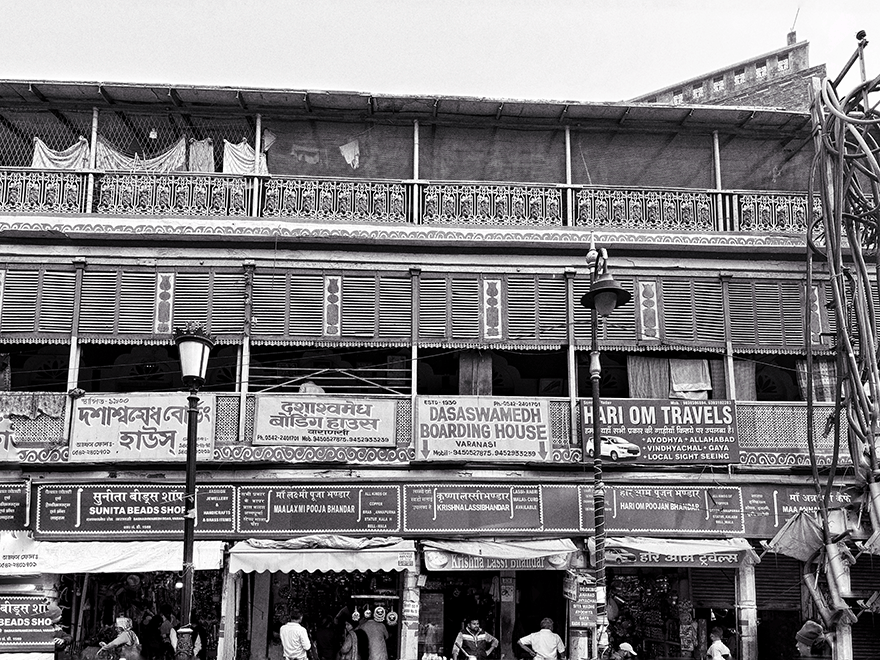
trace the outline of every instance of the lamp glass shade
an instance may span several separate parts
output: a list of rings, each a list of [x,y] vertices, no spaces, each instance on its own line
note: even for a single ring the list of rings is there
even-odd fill
[[[209,338],[193,335],[185,335],[177,338],[183,381],[187,384],[201,384],[205,382],[209,354],[214,344]]]
[[[617,305],[617,293],[612,290],[605,290],[597,293],[594,298],[593,302],[598,315],[603,316],[608,316],[613,312]]]

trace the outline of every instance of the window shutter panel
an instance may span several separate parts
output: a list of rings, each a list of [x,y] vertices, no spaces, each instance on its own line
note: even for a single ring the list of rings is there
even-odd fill
[[[696,325],[696,341],[704,343],[725,344],[726,338],[724,311],[723,288],[721,282],[705,282],[697,281],[693,283],[695,321]]]
[[[122,272],[118,311],[118,333],[134,333],[149,334],[153,332],[156,288],[156,277],[154,272]]]
[[[172,319],[172,327],[182,327],[190,323],[198,323],[208,328],[208,311],[210,299],[210,275],[204,272],[198,273],[186,273],[178,272],[175,279],[174,305]]]
[[[778,284],[767,282],[755,282],[753,287],[754,297],[754,313],[757,341],[760,345],[782,345],[784,341],[785,331],[783,322],[782,303]]]
[[[43,272],[40,300],[40,311],[38,325],[38,331],[43,332],[71,333],[72,322],[76,283],[76,274],[72,272]]]
[[[537,340],[539,336],[538,325],[538,307],[536,299],[536,282],[534,277],[522,276],[512,276],[507,279],[507,312],[508,340],[514,342],[519,341],[532,342]]]
[[[112,271],[92,271],[86,270],[83,274],[82,292],[80,300],[80,316],[78,329],[80,333],[94,333],[107,334],[115,332],[116,324],[116,318],[119,308],[119,273]]]
[[[626,305],[616,309],[612,313],[604,322],[600,322],[600,339],[612,343],[635,342],[636,336],[636,305],[639,299],[635,294],[635,281],[631,278],[623,278],[615,276],[615,280],[625,289],[631,293],[632,297]],[[580,305],[579,297],[575,302]]]
[[[412,334],[412,280],[409,278],[385,276],[379,276],[379,333],[380,337],[397,338],[410,338]]]
[[[572,301],[574,326],[574,336],[577,343],[590,345],[591,340],[591,310],[585,308],[581,302],[582,297],[590,290],[590,282],[588,278],[581,279],[573,279],[572,286],[573,297]]]
[[[324,278],[322,274],[291,274],[289,299],[290,309],[288,335],[298,337],[306,336],[311,337],[323,337],[323,312],[324,296],[323,292]]]
[[[449,316],[447,305],[447,280],[438,278],[434,279],[422,279],[419,283],[419,339],[442,338],[447,337],[447,320]]]
[[[246,290],[246,284],[244,275],[239,273],[214,273],[211,299],[212,303],[210,314],[210,332],[214,334],[239,334],[243,332]]]
[[[805,307],[806,303],[805,294],[805,284],[801,281],[786,281],[778,283],[780,302],[780,309],[782,313],[784,335],[783,339],[786,346],[799,347],[805,347]]]
[[[376,311],[377,303],[376,288],[376,276],[344,276],[342,282],[342,335],[369,338],[373,338],[376,333]]]
[[[452,304],[452,337],[458,339],[479,339],[481,335],[481,321],[479,280],[473,279],[456,278],[451,280]]]
[[[34,332],[36,328],[38,292],[39,288],[39,271],[9,270],[6,274],[3,292],[2,315],[2,323],[0,323],[0,330],[11,333]]]
[[[286,320],[289,297],[287,282],[287,273],[263,274],[259,273],[254,275],[253,282],[252,319],[253,336],[283,336],[287,325]]]
[[[797,281],[772,282],[766,281],[740,282],[729,283],[728,292],[730,311],[732,343],[739,347],[758,346],[802,348],[804,344],[804,307],[805,302],[803,282]]]
[[[755,317],[753,295],[751,282],[731,281],[728,286],[728,300],[730,312],[731,338],[734,344],[748,345],[757,344],[757,331],[755,325]]]
[[[673,344],[688,345],[723,344],[725,340],[725,327],[723,299],[723,290],[720,282],[694,281],[661,279],[664,329],[666,341]]]
[[[565,280],[539,277],[537,283],[538,322],[539,320],[538,333],[540,339],[562,342],[567,342],[567,305]]]

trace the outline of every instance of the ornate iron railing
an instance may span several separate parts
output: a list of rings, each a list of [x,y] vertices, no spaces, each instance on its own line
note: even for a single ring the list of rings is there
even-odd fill
[[[237,217],[250,215],[253,184],[253,177],[208,175],[173,173],[111,173],[98,176],[96,188],[96,212],[100,214],[129,215],[165,215]]]
[[[342,220],[352,222],[403,223],[410,221],[407,202],[407,187],[402,183],[383,183],[366,181],[322,180],[286,178],[272,178],[265,181],[262,211],[263,217],[272,217],[317,220]]]
[[[423,224],[465,224],[523,226],[561,226],[563,222],[563,197],[561,189],[551,186],[541,186],[490,184],[430,183],[422,186],[421,207],[421,220]]]
[[[87,190],[87,175],[78,173],[31,170],[0,170],[0,212],[47,213],[81,213],[85,211]]]
[[[798,234],[805,234],[810,212],[809,201],[806,194],[764,193],[733,193],[738,202],[735,206],[738,210],[738,227],[739,231],[762,232],[778,232]],[[817,195],[813,203],[817,214],[821,216],[820,200]]]
[[[575,226],[597,228],[640,229],[663,231],[714,231],[718,229],[716,208],[712,194],[704,191],[670,191],[627,189],[583,188],[576,191]]]

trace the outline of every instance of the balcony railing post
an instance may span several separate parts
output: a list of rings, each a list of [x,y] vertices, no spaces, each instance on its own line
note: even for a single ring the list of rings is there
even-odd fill
[[[95,177],[94,171],[96,168],[96,154],[98,123],[98,108],[92,108],[92,120],[90,142],[89,167],[90,171],[87,177],[87,191],[84,213],[92,213],[94,203]]]

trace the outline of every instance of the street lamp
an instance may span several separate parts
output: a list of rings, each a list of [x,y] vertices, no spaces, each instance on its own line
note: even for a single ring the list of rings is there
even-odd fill
[[[586,259],[591,278],[590,290],[581,298],[581,304],[591,311],[591,337],[590,374],[592,390],[593,466],[595,568],[596,582],[597,642],[600,656],[607,644],[606,576],[604,551],[605,543],[605,496],[602,472],[600,421],[600,355],[598,347],[598,330],[599,316],[607,317],[618,307],[626,304],[633,297],[610,274],[607,263],[608,257],[605,249],[597,250],[592,242]]]
[[[179,352],[183,383],[191,389],[188,398],[186,459],[186,476],[184,500],[185,512],[184,516],[183,561],[181,615],[182,624],[177,632],[177,641],[175,657],[179,660],[191,660],[193,656],[193,631],[191,618],[193,597],[194,569],[193,561],[194,549],[194,531],[196,510],[195,484],[196,472],[199,389],[205,382],[209,354],[214,345],[214,341],[201,326],[192,324],[183,329],[175,329],[174,336]]]

